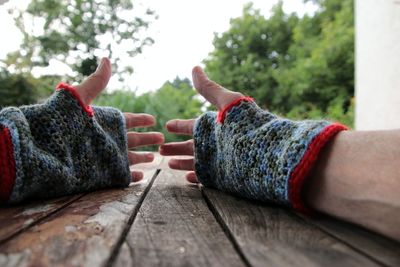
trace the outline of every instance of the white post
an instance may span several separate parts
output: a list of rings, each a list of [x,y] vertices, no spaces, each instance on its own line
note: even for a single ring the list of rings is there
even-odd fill
[[[357,130],[389,129],[400,128],[400,0],[355,0],[356,62],[356,113],[355,124]]]

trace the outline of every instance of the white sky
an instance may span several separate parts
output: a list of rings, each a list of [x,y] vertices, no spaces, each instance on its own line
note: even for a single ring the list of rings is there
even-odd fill
[[[156,41],[153,45],[145,48],[143,53],[129,62],[136,72],[127,80],[128,87],[143,92],[160,88],[165,81],[173,79],[177,76],[182,77],[191,77],[191,71],[192,67],[201,63],[213,49],[212,41],[214,36],[214,32],[225,32],[229,27],[230,18],[241,16],[243,6],[250,0],[212,0],[144,0],[144,5],[155,11],[159,17],[150,27],[148,34]],[[28,0],[13,0],[0,7],[0,35],[3,39],[1,43],[0,58],[4,58],[7,53],[18,49],[21,37],[6,9],[15,4],[25,6]],[[303,0],[284,0],[284,8],[285,12],[297,12],[301,14],[314,12],[315,8],[311,3],[303,4]],[[254,7],[261,9],[264,15],[269,16],[270,8],[279,0],[253,0]],[[64,74],[68,70],[65,66],[53,62],[49,69],[51,73]],[[109,88],[118,87],[118,82],[115,76],[110,83]]]

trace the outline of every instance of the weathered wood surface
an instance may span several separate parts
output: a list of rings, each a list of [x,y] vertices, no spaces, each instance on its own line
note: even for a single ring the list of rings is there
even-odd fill
[[[0,266],[194,266],[392,266],[400,266],[400,244],[354,226],[325,217],[309,219],[287,210],[237,198],[211,189],[201,189],[195,185],[189,185],[185,180],[183,172],[169,170],[167,163],[169,158],[163,158],[158,155],[154,163],[135,166],[145,171],[145,180],[125,189],[112,189],[8,208],[0,207]]]
[[[112,254],[131,217],[151,181],[156,171],[146,171],[146,178],[144,182],[136,184],[126,189],[116,189],[93,192],[84,196],[65,208],[42,221],[26,231],[0,246],[0,266],[99,266],[104,265]]]
[[[396,267],[400,266],[400,243],[389,239],[354,225],[325,216],[320,216],[312,219],[301,216],[309,222],[317,226],[333,236],[359,251],[379,262],[385,265]]]
[[[211,189],[203,189],[204,193],[232,236],[239,246],[248,262],[253,266],[343,266],[380,266],[376,262],[361,254],[355,250],[312,225],[307,223],[295,215],[290,212],[280,208],[272,207],[227,195]]]
[[[37,201],[33,203],[29,204],[24,204],[16,206],[8,207],[0,207],[0,243],[1,244],[20,233],[32,226],[41,220],[69,205],[83,195],[78,195],[49,200]]]
[[[245,266],[233,246],[208,208],[202,196],[198,186],[188,184],[185,180],[183,172],[168,170],[162,170],[142,205],[122,248],[121,252],[116,261],[116,266]]]

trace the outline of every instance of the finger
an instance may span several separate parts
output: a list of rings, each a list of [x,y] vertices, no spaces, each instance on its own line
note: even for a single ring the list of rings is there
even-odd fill
[[[187,181],[191,183],[199,183],[199,182],[196,175],[194,171],[191,171],[187,173],[186,176]]]
[[[136,127],[146,127],[155,125],[155,121],[156,123],[154,116],[147,114],[138,114],[128,113],[124,113],[124,115],[126,123],[126,128],[128,129]]]
[[[108,83],[111,76],[111,64],[108,58],[102,58],[101,62],[95,72],[92,74],[85,80],[79,85],[75,87],[82,100],[86,105],[90,104],[102,90],[104,90]]]
[[[143,133],[135,132],[128,132],[127,136],[128,138],[128,147],[131,148],[139,147],[144,146],[151,145],[155,145],[164,143],[164,136],[162,133],[154,132]]]
[[[243,97],[241,93],[228,90],[216,83],[210,80],[202,69],[201,67],[197,66],[193,68],[192,75],[194,85],[197,91],[205,98],[211,103],[216,106],[219,110],[223,109],[226,105],[238,98]]]
[[[159,153],[164,156],[179,155],[184,155],[193,156],[194,152],[194,144],[193,139],[190,140],[182,142],[175,142],[169,143],[162,145],[159,149]]]
[[[137,171],[133,171],[131,172],[132,182],[137,182],[143,179],[144,175],[143,172]]]
[[[167,122],[166,127],[169,132],[184,135],[188,135],[192,136],[193,134],[193,129],[195,121],[195,119],[184,120],[178,119],[174,119],[176,120],[171,120]]]
[[[184,170],[193,171],[194,169],[194,160],[193,158],[191,159],[173,159],[169,160],[168,164],[171,169]]]
[[[142,153],[129,151],[128,153],[128,157],[130,165],[142,163],[151,162],[154,160],[154,154],[152,153]]]

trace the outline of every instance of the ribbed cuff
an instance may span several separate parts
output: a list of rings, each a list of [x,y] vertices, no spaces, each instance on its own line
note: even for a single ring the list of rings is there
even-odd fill
[[[8,202],[10,198],[14,185],[16,177],[15,161],[13,148],[12,141],[9,129],[1,125],[0,126],[0,203]]]
[[[94,116],[94,112],[91,106],[84,104],[79,94],[77,93],[76,88],[68,84],[61,82],[56,86],[56,90],[64,90],[68,92],[77,100],[79,104],[82,108],[88,115],[89,117],[93,117]]]
[[[230,110],[232,108],[237,105],[239,105],[242,101],[253,102],[254,100],[253,98],[244,96],[234,100],[230,103],[228,104],[222,109],[218,112],[217,118],[217,122],[221,123],[222,124],[224,122],[226,115]]]
[[[311,142],[306,152],[300,162],[295,168],[292,173],[289,179],[288,191],[289,200],[293,208],[298,211],[305,214],[310,214],[313,212],[305,204],[302,198],[302,192],[303,186],[305,181],[308,176],[311,169],[315,164],[320,153],[323,148],[335,135],[341,131],[349,129],[347,127],[338,123],[334,123],[325,127]]]

